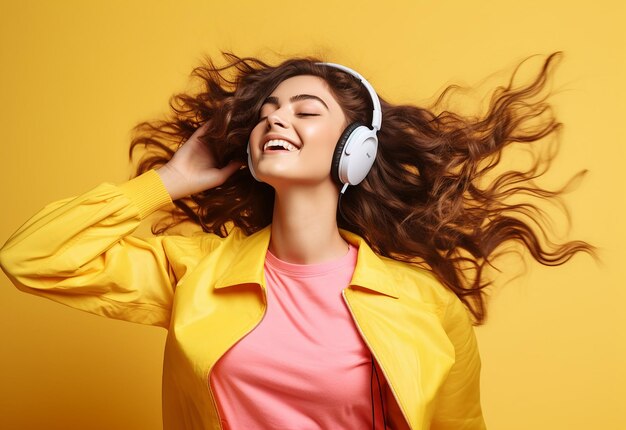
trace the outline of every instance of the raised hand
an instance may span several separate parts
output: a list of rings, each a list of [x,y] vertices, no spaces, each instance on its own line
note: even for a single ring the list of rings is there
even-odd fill
[[[223,168],[217,168],[214,158],[210,152],[199,138],[206,130],[206,124],[197,129],[193,134],[176,152],[169,162],[157,170],[172,199],[176,200],[223,184],[229,176],[241,167],[241,162],[233,161]]]

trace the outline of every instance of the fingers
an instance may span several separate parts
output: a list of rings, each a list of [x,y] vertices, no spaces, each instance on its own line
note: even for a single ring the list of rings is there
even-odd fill
[[[216,183],[215,186],[223,184],[233,173],[240,169],[243,163],[239,161],[232,161],[227,165],[220,169],[215,169],[214,175],[213,177]]]
[[[226,178],[230,177],[233,174],[238,170],[240,169],[243,164],[241,161],[232,160],[227,166],[226,166],[219,170],[226,175]]]
[[[195,140],[199,140],[199,139],[206,131],[208,127],[208,122],[205,122],[196,129],[193,133],[187,140],[188,141]]]

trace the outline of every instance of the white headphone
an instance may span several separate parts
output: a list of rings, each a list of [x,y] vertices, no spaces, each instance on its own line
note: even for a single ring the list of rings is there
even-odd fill
[[[350,124],[343,132],[336,145],[331,168],[331,175],[338,184],[343,186],[342,194],[349,185],[357,185],[365,178],[373,165],[377,152],[378,141],[377,134],[381,127],[382,119],[382,111],[379,98],[370,83],[359,73],[343,65],[332,63],[316,63],[318,64],[339,69],[359,79],[370,95],[373,106],[372,122],[371,127],[366,126],[357,122]],[[248,159],[248,167],[253,177],[260,182],[253,170],[249,144],[247,149]]]

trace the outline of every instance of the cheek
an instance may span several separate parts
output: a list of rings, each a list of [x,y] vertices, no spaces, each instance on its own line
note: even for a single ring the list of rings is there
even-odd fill
[[[256,140],[258,140],[262,131],[261,123],[258,123],[252,130],[249,137],[249,141]]]
[[[308,154],[308,157],[315,157],[316,161],[324,164],[331,161],[337,144],[337,134],[326,130],[320,133],[319,130],[310,134],[304,139],[305,143],[304,150],[306,150],[305,154]]]
[[[335,147],[340,137],[343,130],[336,127],[329,127],[326,125],[314,125],[302,129],[302,134],[306,136],[309,141],[314,142],[319,146],[328,147]]]
[[[338,143],[342,135],[344,128],[338,128],[328,133],[325,140],[325,144],[327,152],[332,159],[335,152]]]
[[[251,153],[256,156],[258,151],[257,150],[260,140],[263,135],[263,127],[259,124],[253,128],[248,138],[248,143],[250,146]]]

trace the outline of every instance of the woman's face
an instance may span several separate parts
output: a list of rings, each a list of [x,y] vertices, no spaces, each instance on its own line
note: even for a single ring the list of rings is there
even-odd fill
[[[317,76],[302,75],[287,79],[280,84],[265,101],[261,109],[258,123],[252,131],[250,138],[250,148],[253,166],[257,177],[273,186],[286,185],[313,185],[332,180],[330,170],[333,155],[336,144],[347,123],[347,119],[340,106],[332,95],[325,81]]]

